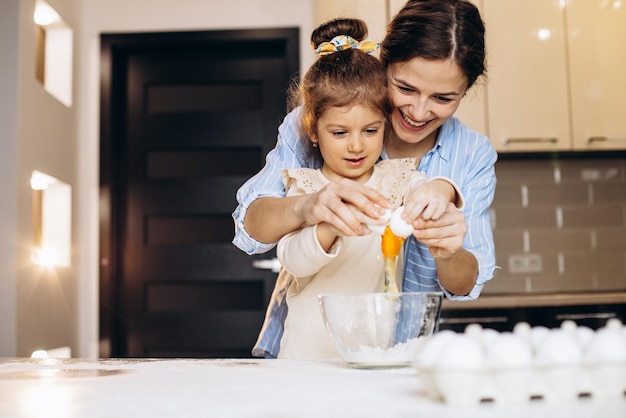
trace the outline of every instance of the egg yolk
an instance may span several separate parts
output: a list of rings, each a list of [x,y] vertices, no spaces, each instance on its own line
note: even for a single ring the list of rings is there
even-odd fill
[[[384,233],[382,236],[382,241],[381,246],[383,255],[386,257],[396,257],[398,256],[403,243],[404,239],[393,234],[389,226],[386,226]]]

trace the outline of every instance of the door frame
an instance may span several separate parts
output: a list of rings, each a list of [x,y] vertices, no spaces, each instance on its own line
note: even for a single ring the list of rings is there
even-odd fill
[[[119,244],[118,230],[126,214],[120,213],[119,197],[123,186],[121,173],[125,163],[118,158],[126,139],[126,130],[125,121],[119,115],[125,113],[126,83],[126,66],[129,53],[160,48],[166,45],[186,45],[196,43],[240,40],[266,42],[279,42],[284,45],[289,74],[297,74],[299,70],[299,28],[269,28],[263,29],[223,30],[209,31],[101,34],[100,69],[100,169],[99,204],[99,357],[111,357],[126,345],[118,323],[122,318],[119,278],[123,251]]]

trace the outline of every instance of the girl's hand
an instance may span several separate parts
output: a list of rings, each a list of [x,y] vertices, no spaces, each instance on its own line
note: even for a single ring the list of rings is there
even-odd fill
[[[298,202],[294,208],[304,220],[306,225],[314,225],[325,222],[333,226],[339,234],[349,236],[363,235],[369,232],[365,224],[383,215],[389,204],[385,197],[373,189],[348,179],[343,179],[337,182],[331,182],[319,192],[309,195]]]

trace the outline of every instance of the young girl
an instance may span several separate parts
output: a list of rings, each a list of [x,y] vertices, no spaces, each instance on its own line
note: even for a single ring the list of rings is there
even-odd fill
[[[315,193],[333,181],[351,180],[375,189],[388,199],[393,209],[401,205],[408,192],[423,194],[429,198],[422,211],[422,217],[436,219],[444,213],[450,201],[456,201],[460,194],[445,178],[427,180],[425,175],[417,172],[417,159],[410,158],[379,161],[385,136],[388,115],[393,109],[388,99],[386,70],[378,59],[370,54],[378,45],[362,41],[368,33],[365,22],[354,19],[336,19],[321,25],[311,35],[313,47],[320,57],[307,72],[298,88],[292,95],[302,106],[302,127],[308,139],[308,152],[321,163],[321,169],[299,168],[283,170],[283,180],[288,196]],[[317,296],[322,293],[369,293],[382,291],[384,271],[379,235],[346,236],[329,222],[309,226],[287,235],[278,242],[277,255],[282,265],[262,329],[252,354],[273,358],[326,359],[339,357],[324,327]],[[276,333],[274,329],[284,323],[283,333]],[[285,297],[287,309],[279,309]]]

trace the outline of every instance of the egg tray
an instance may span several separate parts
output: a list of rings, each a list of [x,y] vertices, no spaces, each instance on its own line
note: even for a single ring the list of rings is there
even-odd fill
[[[416,368],[430,396],[434,400],[448,404],[461,405],[470,405],[484,403],[511,404],[528,402],[577,401],[581,399],[626,399],[626,363],[611,364],[611,363],[593,365],[575,365],[567,366],[490,369],[486,370],[465,370],[438,368],[434,369]]]

